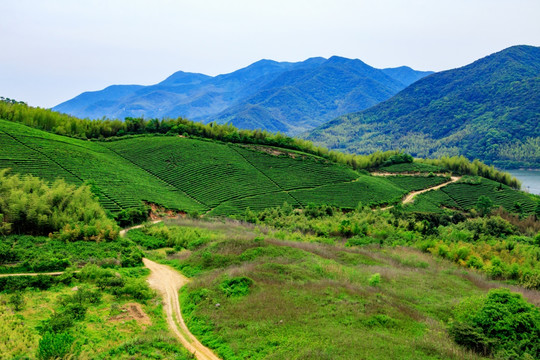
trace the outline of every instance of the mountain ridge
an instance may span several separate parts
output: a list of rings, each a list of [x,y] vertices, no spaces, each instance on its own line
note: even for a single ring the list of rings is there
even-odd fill
[[[500,166],[529,166],[538,167],[540,163],[540,151],[538,144],[540,137],[540,94],[540,48],[522,45],[511,47],[485,57],[463,67],[433,74],[414,83],[391,98],[369,109],[341,116],[312,131],[306,138],[334,149],[360,153],[399,147],[415,156],[426,157],[437,157],[443,155],[464,155],[471,159],[476,158]]]
[[[409,82],[431,73],[418,71],[405,67],[390,69],[375,69],[360,60],[334,56],[328,59],[313,57],[300,62],[281,62],[263,59],[233,72],[212,77],[204,74],[177,71],[159,83],[147,86],[135,85],[113,85],[99,91],[85,92],[72,99],[55,106],[53,110],[84,118],[110,118],[141,117],[154,118],[183,116],[197,121],[227,123],[251,129],[257,128],[288,133],[296,133],[310,129],[346,112],[363,109],[388,98],[406,86]]]

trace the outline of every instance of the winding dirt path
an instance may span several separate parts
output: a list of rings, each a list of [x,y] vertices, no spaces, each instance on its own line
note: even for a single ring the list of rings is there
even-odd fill
[[[409,203],[413,201],[415,196],[419,195],[419,194],[427,192],[432,190],[436,190],[448,185],[461,179],[461,176],[452,176],[450,181],[441,184],[425,189],[411,192],[405,196],[405,197],[402,201],[403,205]]]
[[[64,272],[62,271],[58,271],[60,272],[56,272],[36,273],[20,273],[4,274],[0,274],[0,277],[6,277],[25,276],[37,276],[41,275],[50,276],[58,276],[63,274]]]
[[[122,237],[124,237],[127,232],[131,230],[144,227],[144,226],[148,224],[142,224],[138,225],[123,229],[119,232],[119,236]],[[151,222],[151,224],[155,224],[164,221],[161,219],[157,220],[155,220]]]
[[[212,351],[200,343],[187,327],[182,317],[178,293],[179,289],[190,280],[178,272],[167,266],[159,264],[148,259],[144,258],[143,261],[146,267],[150,269],[151,273],[148,279],[150,286],[161,294],[163,298],[163,304],[169,327],[187,350],[195,355],[198,360],[220,360]]]
[[[436,190],[448,185],[461,179],[461,176],[451,176],[450,180],[444,183],[428,188],[416,191],[412,191],[405,196],[401,202],[403,204],[405,204],[413,202],[415,197],[420,194],[433,190]],[[390,176],[399,176],[397,175],[406,176],[423,176],[417,173],[413,174],[391,173],[386,173],[374,172],[370,174],[373,176],[379,176],[383,177]],[[381,210],[385,210],[390,209],[394,207],[394,205],[390,205],[392,206],[388,206],[378,209]],[[438,175],[446,175],[444,174],[435,174]]]

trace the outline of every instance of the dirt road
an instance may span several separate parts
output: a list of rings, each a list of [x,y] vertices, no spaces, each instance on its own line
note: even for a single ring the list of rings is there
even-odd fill
[[[5,277],[24,276],[36,276],[43,275],[52,276],[56,276],[60,275],[64,273],[63,271],[59,271],[61,272],[57,272],[37,273],[22,273],[4,274],[0,274],[0,277]]]
[[[143,261],[146,267],[150,269],[151,273],[148,279],[149,285],[163,296],[163,304],[169,326],[185,348],[192,353],[200,360],[219,360],[219,358],[209,349],[200,343],[190,332],[182,318],[178,294],[179,289],[190,280],[173,269],[144,258]]]
[[[457,181],[461,179],[461,176],[451,176],[451,180],[441,184],[425,189],[417,191],[413,191],[407,194],[403,199],[401,203],[404,204],[411,203],[417,195],[426,192],[439,189],[449,184]],[[388,173],[379,173],[375,172],[370,174],[373,176],[394,176],[398,175],[411,176],[422,176],[418,174],[410,174]],[[383,207],[378,210],[385,210],[390,209],[394,207],[393,205],[389,206]],[[443,174],[436,174],[439,175],[445,175]]]
[[[405,204],[409,203],[413,201],[415,196],[419,195],[419,194],[427,192],[432,190],[436,190],[448,185],[449,184],[457,181],[462,178],[460,177],[462,176],[452,176],[450,181],[443,183],[442,184],[418,191],[414,191],[406,195],[407,196],[403,199],[402,203]]]
[[[119,234],[120,237],[124,237],[127,232],[131,230],[144,227],[147,224],[140,224],[142,225],[131,226],[133,227],[126,228],[120,231]],[[160,219],[159,220],[155,220],[151,222],[151,224],[155,224],[164,221]]]

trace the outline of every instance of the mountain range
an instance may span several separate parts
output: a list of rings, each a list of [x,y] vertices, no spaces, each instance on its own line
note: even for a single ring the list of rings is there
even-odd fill
[[[261,60],[234,72],[213,77],[199,73],[176,72],[160,83],[148,86],[136,85],[112,85],[100,91],[85,92],[72,99],[55,106],[53,110],[84,118],[117,118],[134,117],[157,118],[168,117],[175,118],[180,116],[204,122],[230,123],[240,128],[261,129],[289,134],[297,134],[311,129],[342,114],[363,110],[389,98],[407,86],[432,72],[417,71],[405,66],[396,68],[376,69],[358,60],[334,56],[328,59],[318,57],[299,62],[278,62],[270,60]]]
[[[344,115],[324,124],[305,137],[320,145],[343,151],[357,153],[368,153],[373,151],[401,148],[417,157],[438,157],[444,155],[463,155],[471,159],[477,158],[502,167],[540,167],[540,47],[522,46],[511,47],[478,60],[464,67],[432,74],[417,81],[390,99],[363,111]]]

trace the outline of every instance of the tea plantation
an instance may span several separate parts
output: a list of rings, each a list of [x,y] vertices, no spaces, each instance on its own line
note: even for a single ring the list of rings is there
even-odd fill
[[[525,193],[513,190],[507,186],[488,179],[477,177],[464,177],[463,179],[455,183],[450,184],[435,191],[430,191],[419,195],[415,200],[413,204],[406,208],[411,211],[434,212],[440,212],[444,208],[463,210],[469,210],[475,207],[480,197],[484,196],[490,199],[494,207],[502,207],[508,211],[526,214],[530,214],[534,212],[537,205],[537,199],[530,195]]]
[[[60,177],[73,184],[89,183],[104,207],[113,212],[139,206],[143,201],[158,204],[170,209],[188,212],[208,213],[212,215],[228,215],[241,213],[247,209],[258,210],[278,206],[286,202],[293,206],[330,205],[346,209],[355,209],[358,205],[374,207],[398,203],[408,192],[423,189],[446,182],[447,178],[440,176],[399,176],[377,177],[311,154],[267,146],[236,144],[207,139],[178,136],[148,135],[130,136],[99,141],[82,140],[53,134],[16,123],[0,120],[0,168],[10,168],[13,173],[31,174],[50,181]],[[457,183],[442,189],[449,197],[435,203],[420,198],[417,203],[420,208],[428,206],[430,210],[439,211],[441,205],[467,210],[474,206],[479,195],[488,195],[494,202],[510,209],[519,201],[524,212],[533,212],[534,202],[525,195],[492,181],[483,179],[481,184]],[[411,170],[414,164],[402,165],[396,164],[383,170]],[[436,170],[421,163],[415,170]]]

